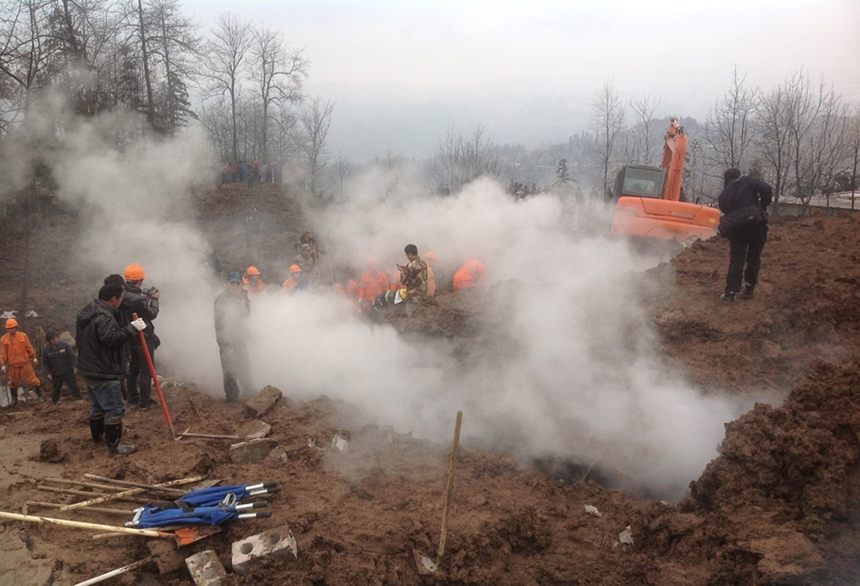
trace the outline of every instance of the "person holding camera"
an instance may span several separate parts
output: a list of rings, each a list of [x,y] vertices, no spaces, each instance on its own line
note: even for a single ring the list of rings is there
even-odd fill
[[[131,323],[133,314],[144,320],[147,327],[144,331],[144,337],[151,356],[154,362],[154,352],[161,342],[155,333],[153,322],[158,317],[160,292],[154,287],[142,289],[143,282],[146,276],[143,266],[136,264],[127,266],[124,274],[125,284],[125,294],[120,309],[123,315],[123,323]],[[128,402],[138,405],[141,411],[146,411],[160,404],[151,398],[152,378],[140,338],[136,336],[129,341],[129,373],[127,385]]]

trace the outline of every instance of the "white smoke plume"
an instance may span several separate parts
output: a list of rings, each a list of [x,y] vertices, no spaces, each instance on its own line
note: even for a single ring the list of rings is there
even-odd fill
[[[455,411],[463,409],[465,441],[509,451],[523,459],[538,456],[567,457],[618,471],[668,498],[678,498],[716,452],[725,424],[747,407],[717,396],[705,396],[660,361],[660,342],[635,294],[632,276],[655,263],[633,252],[622,241],[575,235],[568,207],[556,197],[542,194],[517,203],[491,180],[472,183],[453,198],[417,195],[404,184],[392,190],[373,182],[344,202],[328,207],[310,220],[316,235],[337,260],[361,269],[372,255],[381,259],[386,270],[404,261],[403,246],[414,242],[421,254],[433,249],[442,265],[477,257],[487,266],[490,286],[486,298],[496,331],[486,332],[467,348],[443,339],[405,339],[388,326],[372,328],[357,318],[351,304],[327,292],[303,292],[287,297],[278,290],[261,293],[252,300],[252,370],[257,388],[271,383],[295,399],[309,399],[322,394],[358,405],[370,420],[439,441],[449,441]],[[129,122],[119,116],[74,123],[64,135],[52,161],[61,197],[77,202],[90,223],[76,261],[93,276],[94,294],[104,276],[135,262],[145,266],[150,284],[162,290],[162,312],[155,325],[162,341],[158,362],[177,377],[191,379],[215,396],[222,396],[220,367],[212,317],[212,303],[221,286],[204,262],[210,251],[196,226],[191,197],[195,180],[208,185],[213,161],[201,136],[192,130],[173,140],[128,139],[117,145],[118,130]]]

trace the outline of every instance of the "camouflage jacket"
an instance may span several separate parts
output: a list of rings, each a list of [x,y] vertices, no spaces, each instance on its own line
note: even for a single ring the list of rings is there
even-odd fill
[[[401,283],[405,287],[407,300],[414,301],[422,300],[428,296],[428,266],[420,257],[416,257],[415,259],[409,262],[401,272]]]

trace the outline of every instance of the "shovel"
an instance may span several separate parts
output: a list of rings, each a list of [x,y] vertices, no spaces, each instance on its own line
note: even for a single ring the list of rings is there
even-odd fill
[[[455,432],[453,443],[443,510],[442,525],[439,546],[437,552],[437,558],[434,560],[415,551],[415,560],[418,567],[419,573],[435,572],[445,552],[447,533],[448,519],[449,515],[459,441],[463,412],[458,410],[456,419]]]
[[[173,532],[148,529],[135,529],[122,526],[115,526],[28,515],[24,515],[0,511],[0,519],[7,519],[42,524],[50,524],[101,532],[107,532],[115,534],[126,534],[167,539],[173,539],[179,547],[192,543],[211,535],[212,531],[201,531],[196,527],[181,528]]]
[[[172,437],[176,438],[177,435],[160,385],[151,355],[148,348],[143,331],[138,332],[143,350],[155,389],[160,400],[163,413]],[[138,313],[133,313],[132,318],[136,320],[138,317]]]

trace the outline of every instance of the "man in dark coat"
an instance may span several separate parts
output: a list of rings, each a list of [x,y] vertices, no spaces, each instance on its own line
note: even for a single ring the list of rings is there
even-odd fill
[[[142,285],[146,275],[141,265],[133,264],[127,267],[124,274],[125,293],[120,310],[126,323],[132,322],[134,313],[146,322],[145,339],[151,360],[155,360],[155,351],[161,343],[155,332],[153,321],[158,317],[160,292],[154,288],[143,290]],[[129,403],[138,405],[141,411],[146,411],[160,404],[151,397],[152,378],[140,338],[136,336],[129,341],[129,375],[127,381],[127,393]]]
[[[125,411],[120,382],[127,374],[126,350],[128,342],[146,328],[145,320],[138,318],[123,328],[118,324],[119,310],[124,294],[123,285],[112,281],[100,289],[98,299],[91,302],[78,313],[76,324],[76,343],[79,353],[78,364],[79,372],[86,382],[88,395],[91,402],[90,425],[93,440],[99,443],[103,435],[107,444],[109,455],[132,453],[136,448],[132,445],[122,444],[122,421]]]
[[[773,198],[773,191],[770,185],[758,179],[748,176],[742,176],[738,169],[730,168],[724,174],[724,188],[719,197],[719,208],[727,218],[741,218],[735,221],[736,225],[721,233],[730,240],[730,260],[725,291],[720,298],[730,303],[741,289],[742,279],[744,286],[741,297],[745,299],[752,299],[761,264],[761,254],[767,238],[768,228],[766,210]],[[746,271],[743,270],[746,260]]]
[[[250,392],[249,360],[246,347],[247,339],[247,320],[250,314],[250,303],[247,291],[243,289],[242,275],[236,271],[228,275],[228,288],[217,297],[214,303],[214,315],[216,339],[219,346],[225,393],[228,402],[235,402],[243,392]]]
[[[75,400],[82,399],[75,376],[75,370],[77,363],[75,352],[67,342],[60,340],[57,332],[47,332],[47,342],[42,351],[42,367],[50,376],[53,383],[52,402],[56,404],[59,400],[61,389],[64,381]]]

